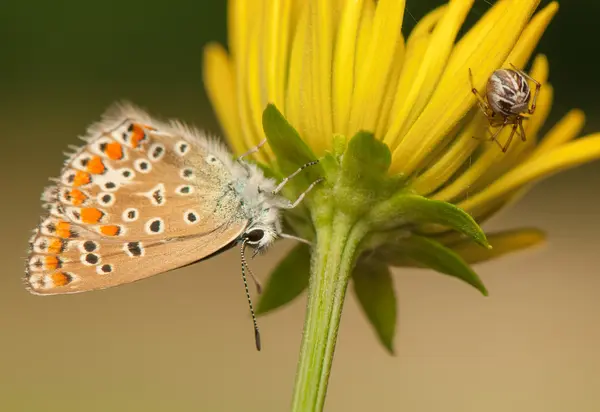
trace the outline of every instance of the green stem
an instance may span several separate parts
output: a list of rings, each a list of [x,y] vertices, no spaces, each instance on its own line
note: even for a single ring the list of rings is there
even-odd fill
[[[313,253],[307,309],[292,405],[292,412],[315,412],[322,411],[324,406],[329,376],[331,369],[346,290],[357,255],[359,245],[366,233],[366,227],[356,219],[338,211],[321,224],[316,223],[317,237],[317,244]]]

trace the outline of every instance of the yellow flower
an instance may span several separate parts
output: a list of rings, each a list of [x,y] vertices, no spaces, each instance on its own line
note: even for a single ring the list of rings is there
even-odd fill
[[[208,94],[227,138],[238,155],[268,138],[269,145],[254,155],[255,160],[287,174],[304,162],[319,158],[324,181],[308,198],[309,217],[301,216],[314,233],[312,247],[297,246],[272,274],[258,309],[263,312],[287,303],[308,286],[308,303],[292,410],[297,411],[322,411],[347,285],[352,278],[355,294],[385,347],[392,351],[397,306],[388,265],[423,266],[459,278],[487,294],[484,285],[468,265],[540,243],[545,236],[537,229],[520,229],[485,236],[478,225],[521,196],[534,183],[561,170],[600,158],[600,133],[576,139],[584,124],[584,114],[572,109],[542,139],[538,134],[550,111],[554,92],[548,80],[550,66],[544,55],[536,55],[528,74],[542,84],[535,112],[524,123],[526,141],[516,138],[504,154],[494,142],[486,141],[489,125],[472,92],[469,70],[473,72],[473,85],[481,94],[494,70],[512,66],[523,71],[545,29],[559,8],[555,1],[533,15],[540,0],[498,0],[462,38],[457,37],[474,0],[452,0],[425,16],[404,40],[401,29],[406,2],[399,0],[237,0],[229,1],[229,54],[220,44],[206,46],[203,75]],[[511,127],[504,128],[497,139],[503,143],[508,139]]]
[[[393,154],[390,172],[414,176],[413,188],[423,196],[455,203],[481,222],[518,197],[535,182],[554,173],[600,157],[600,135],[593,135],[575,140],[584,123],[584,114],[572,109],[542,140],[538,134],[549,113],[553,97],[552,87],[548,82],[548,62],[543,55],[536,56],[529,74],[543,84],[536,112],[525,124],[527,142],[514,141],[505,154],[495,144],[472,138],[487,136],[488,124],[476,105],[469,83],[468,69],[472,69],[476,87],[481,91],[493,70],[513,64],[520,69],[525,66],[546,27],[559,7],[554,1],[529,20],[539,2],[535,0],[500,0],[457,42],[457,34],[472,5],[472,0],[455,0],[432,11],[419,22],[405,42],[401,32],[405,3],[396,0],[331,0],[238,0],[229,2],[229,54],[218,43],[206,46],[204,74],[206,88],[227,138],[237,153],[242,153],[263,139],[261,116],[267,103],[274,103],[318,156],[331,149],[334,134],[350,136],[363,129],[371,131],[389,147]],[[515,243],[523,242],[523,237],[541,240],[541,235],[528,231],[511,233]],[[254,158],[265,163],[273,162],[273,153],[268,148],[257,153]],[[504,143],[510,132],[508,126],[498,138]],[[503,247],[511,248],[511,241],[502,241]],[[443,239],[448,242],[457,240],[451,236]],[[463,256],[479,252],[467,250]],[[502,253],[496,248],[494,255]]]

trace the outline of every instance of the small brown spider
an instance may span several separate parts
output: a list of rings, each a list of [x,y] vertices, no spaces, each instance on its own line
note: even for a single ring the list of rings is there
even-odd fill
[[[526,141],[525,132],[522,123],[524,119],[529,119],[523,113],[534,114],[537,98],[541,88],[541,84],[527,74],[511,64],[514,69],[500,69],[493,72],[486,85],[486,99],[480,95],[474,86],[472,73],[470,68],[469,73],[472,91],[478,100],[478,105],[487,118],[491,127],[500,127],[488,140],[497,142],[503,153],[507,151],[518,127],[523,142]],[[512,125],[512,131],[504,146],[496,138],[506,125]],[[531,108],[528,108],[531,95],[531,89],[526,80],[528,79],[535,83],[536,87]]]

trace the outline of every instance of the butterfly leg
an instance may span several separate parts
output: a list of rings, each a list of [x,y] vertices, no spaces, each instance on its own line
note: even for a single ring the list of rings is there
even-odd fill
[[[293,235],[285,233],[281,233],[278,235],[282,238],[298,241],[298,242],[306,244],[310,246],[312,246],[312,243],[309,241],[303,238]]]
[[[309,185],[309,187],[303,192],[302,192],[294,202],[289,202],[291,203],[283,208],[287,209],[292,209],[296,207],[313,188],[313,187],[325,179],[323,178],[319,178]]]
[[[272,194],[276,194],[280,192],[284,186],[288,183],[288,181],[294,177],[306,168],[316,164],[318,163],[318,159],[307,163],[301,166],[294,172],[290,175],[284,178],[279,184],[273,191]]]
[[[239,161],[248,156],[259,151],[261,147],[265,145],[267,141],[267,139],[265,138],[256,146],[250,149],[246,152],[239,156],[237,160]]]

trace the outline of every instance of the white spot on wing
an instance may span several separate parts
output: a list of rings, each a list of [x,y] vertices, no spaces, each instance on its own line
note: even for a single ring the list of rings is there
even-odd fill
[[[128,208],[123,212],[122,216],[122,220],[128,222],[132,222],[138,219],[139,215],[139,211],[135,208]]]
[[[152,170],[152,166],[150,162],[148,160],[144,159],[137,159],[134,164],[134,167],[138,172],[146,174],[150,172]]]
[[[193,225],[198,223],[199,221],[199,216],[194,210],[190,209],[184,212],[183,217],[185,223],[189,225]]]
[[[122,168],[118,171],[123,178],[128,181],[134,179],[135,175],[135,173],[132,169],[128,168]]]
[[[163,183],[160,183],[148,191],[141,193],[136,194],[148,198],[153,205],[158,206],[164,205],[166,202],[165,192],[165,187]]]
[[[193,186],[189,185],[181,185],[177,187],[175,191],[178,195],[185,196],[192,194],[194,191],[194,190]]]
[[[114,194],[103,192],[102,192],[98,194],[97,198],[97,202],[102,205],[105,206],[113,206],[116,200],[116,196]]]
[[[160,234],[164,232],[165,227],[163,219],[157,217],[148,220],[145,225],[145,230],[147,234]]]
[[[190,180],[194,178],[194,173],[193,169],[189,167],[186,167],[181,169],[180,174],[181,178],[185,180]]]
[[[148,152],[149,154],[149,158],[153,161],[158,161],[162,159],[164,157],[165,153],[165,147],[163,144],[159,143],[154,143],[150,148]]]
[[[178,141],[175,145],[174,149],[175,153],[179,156],[184,156],[189,152],[190,148],[190,143],[185,141]]]
[[[89,253],[85,252],[87,253],[82,254],[80,258],[81,261],[84,265],[89,266],[93,266],[97,265],[101,263],[101,257],[99,254],[95,253]]]
[[[110,273],[114,270],[113,265],[107,264],[101,264],[103,265],[98,265],[96,268],[96,273],[100,275],[105,275]]]

